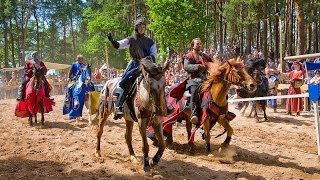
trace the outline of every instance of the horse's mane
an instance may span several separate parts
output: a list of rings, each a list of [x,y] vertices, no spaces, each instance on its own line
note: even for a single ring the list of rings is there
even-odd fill
[[[154,63],[150,60],[146,58],[142,58],[140,61],[141,67],[142,65],[141,69],[142,68],[152,76],[150,77],[155,77],[160,74],[162,74],[163,71],[162,67],[159,66]]]
[[[208,79],[204,81],[201,86],[201,92],[204,92],[208,90],[211,86],[213,82],[217,80],[217,79],[222,73],[225,69],[225,67],[224,67],[219,59],[213,59],[213,61],[211,62],[207,62],[206,64],[207,70],[209,74],[207,78]]]

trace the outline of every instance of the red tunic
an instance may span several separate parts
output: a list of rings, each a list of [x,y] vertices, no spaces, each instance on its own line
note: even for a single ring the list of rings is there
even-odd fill
[[[34,60],[28,60],[30,61],[26,62],[24,69],[25,74],[27,79],[29,79],[33,77],[34,75],[33,71],[34,65],[35,64]],[[40,67],[44,67],[43,70],[43,75],[46,75],[47,69],[44,63],[42,62],[44,61],[40,61]]]
[[[301,94],[301,89],[299,88],[294,88],[294,79],[300,79],[303,77],[304,73],[305,72],[301,70],[299,71],[293,71],[289,72],[289,76],[290,84],[288,91],[289,96],[290,95],[295,94]],[[303,110],[302,106],[303,102],[302,98],[288,98],[286,104],[286,108],[287,112],[299,112]]]
[[[195,52],[190,51],[186,56],[189,62],[189,66],[195,65],[196,64],[200,64],[204,66],[205,66],[206,62],[211,62],[212,60],[209,55],[208,55],[204,53],[203,53],[197,57],[199,58],[197,60],[196,57],[194,53]],[[188,72],[188,71],[185,67],[185,69],[188,73],[189,75],[190,73],[190,78],[192,79],[196,77],[198,73],[198,71],[193,71],[192,69],[192,72]]]

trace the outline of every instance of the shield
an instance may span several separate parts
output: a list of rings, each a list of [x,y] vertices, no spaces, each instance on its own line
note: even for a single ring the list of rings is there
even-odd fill
[[[320,92],[320,84],[308,84],[309,98],[310,100],[314,102],[319,100]]]

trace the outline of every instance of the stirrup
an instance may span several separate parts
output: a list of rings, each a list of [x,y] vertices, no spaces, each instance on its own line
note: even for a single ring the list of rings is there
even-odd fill
[[[123,107],[115,107],[114,118],[114,120],[121,119],[122,118],[124,114],[122,110],[120,109]]]

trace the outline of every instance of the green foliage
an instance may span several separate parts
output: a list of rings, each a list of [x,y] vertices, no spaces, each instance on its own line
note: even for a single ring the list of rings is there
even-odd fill
[[[149,8],[149,12],[151,20],[150,24],[150,28],[153,32],[160,43],[160,48],[163,51],[168,48],[179,50],[184,50],[186,48],[193,38],[199,37],[203,40],[205,33],[205,26],[207,22],[209,28],[213,26],[213,21],[210,16],[206,17],[205,14],[205,8],[202,2],[198,1],[186,0],[147,0],[146,3]]]
[[[223,7],[223,15],[228,23],[228,31],[231,35],[232,36],[239,34],[244,27],[248,25],[252,25],[257,23],[262,17],[262,6],[263,0],[229,0]]]
[[[124,38],[130,35],[133,30],[133,26],[127,22],[128,13],[131,5],[124,6],[121,1],[106,0],[97,2],[100,6],[94,9],[91,7],[87,8],[84,12],[84,23],[86,24],[88,32],[88,37],[83,48],[84,51],[89,54],[105,54],[105,48],[106,44],[111,45],[107,39],[107,33],[112,32],[114,39],[119,40]],[[117,68],[124,68],[126,64],[125,57],[125,52],[117,53],[115,49],[110,46],[112,48],[108,48],[109,60],[109,64],[115,64]],[[118,54],[121,57],[117,57]]]

